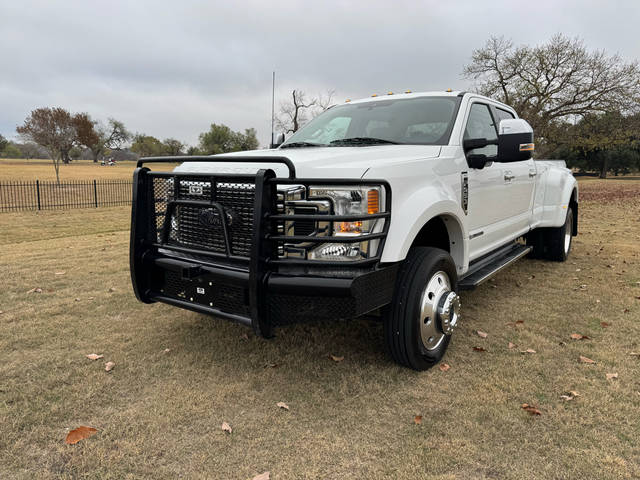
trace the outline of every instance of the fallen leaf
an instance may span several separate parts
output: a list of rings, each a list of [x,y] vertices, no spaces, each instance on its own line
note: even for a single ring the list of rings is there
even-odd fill
[[[249,340],[249,337],[247,333],[243,333],[240,337],[241,340]]]
[[[414,422],[416,425],[420,425],[422,421],[422,415],[416,415],[414,418]]]
[[[606,376],[607,380],[617,379],[618,377],[618,373],[607,373]]]
[[[34,288],[33,288],[28,291],[27,290],[27,294],[36,293],[42,293],[42,289],[38,287]]]
[[[541,412],[535,406],[525,403],[521,405],[521,408],[528,412],[529,414],[534,415],[541,415]]]
[[[90,427],[85,426],[81,426],[71,431],[67,434],[65,441],[66,444],[75,444],[82,440],[87,438],[97,433],[97,429]]]
[[[275,405],[280,408],[282,409],[289,410],[289,406],[283,402],[279,402]]]
[[[230,433],[228,434],[232,433],[232,429],[230,425],[226,422],[223,422],[221,426],[221,429],[224,431]]]
[[[444,372],[448,371],[451,368],[449,364],[445,363],[441,363],[439,366],[439,369]]]
[[[488,334],[482,331],[478,330],[476,332],[478,336],[480,336],[482,338],[487,338]]]
[[[484,348],[476,346],[474,346],[473,349],[474,351],[479,352],[486,352],[486,350]]]
[[[104,355],[100,354],[100,355],[93,353],[89,354],[87,354],[86,357],[91,360],[95,360],[100,359],[104,357]]]
[[[578,392],[574,391],[570,391],[566,393],[559,397],[566,401],[570,401],[579,396],[581,395]]]
[[[344,356],[340,356],[330,355],[330,357],[334,362],[338,363],[343,361],[344,360]]]
[[[581,355],[580,354],[579,359],[581,363],[593,364],[597,363],[595,361],[589,358],[585,357]]]
[[[254,480],[270,480],[270,473],[271,472],[267,471],[263,473],[255,476],[251,479]]]
[[[61,275],[65,275],[66,273],[66,271],[58,271],[60,272],[55,272],[55,275],[59,276]]]
[[[536,351],[532,349],[528,349],[520,352],[523,354],[535,354],[536,352]]]
[[[630,354],[628,355],[635,356],[636,356],[640,358],[640,352],[630,352]]]
[[[601,323],[600,321],[600,324],[602,328],[606,328],[610,326],[611,324],[607,322],[602,321]]]
[[[115,363],[110,361],[105,364],[105,371],[109,372],[110,371],[115,367]]]
[[[276,363],[267,363],[262,367],[265,368],[276,368],[280,365]]]
[[[511,349],[515,348],[517,345],[511,342],[508,343],[508,348]]]
[[[163,350],[163,354],[164,352],[165,354],[170,352],[171,350],[170,348],[166,348]]]
[[[590,339],[590,337],[577,333],[572,333],[570,336],[571,339],[575,340],[579,340]]]
[[[509,326],[514,326],[519,325],[524,323],[524,320],[518,320],[514,322],[508,322],[504,325]]]
[[[112,293],[116,291],[116,289],[114,287],[110,287],[108,290],[108,292]]]
[[[81,301],[81,299],[79,298],[75,298],[76,303],[77,302]]]
[[[629,311],[628,307],[627,309],[626,307],[623,311],[623,313],[628,313]]]

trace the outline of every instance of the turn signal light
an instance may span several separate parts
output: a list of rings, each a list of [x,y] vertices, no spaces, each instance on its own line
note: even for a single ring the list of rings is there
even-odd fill
[[[367,194],[367,210],[368,214],[374,214],[379,212],[379,194],[378,190],[370,189]]]

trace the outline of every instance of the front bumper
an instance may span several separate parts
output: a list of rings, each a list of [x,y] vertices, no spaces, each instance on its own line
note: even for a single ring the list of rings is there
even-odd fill
[[[255,175],[239,174],[189,174],[173,172],[152,172],[141,164],[147,161],[176,162],[190,161],[233,162],[243,161],[243,157],[230,157],[228,161],[205,156],[140,160],[134,176],[130,255],[130,264],[133,287],[138,299],[146,304],[158,301],[203,313],[224,317],[253,327],[257,334],[270,337],[274,326],[301,321],[355,317],[384,306],[391,301],[398,265],[380,266],[380,258],[389,226],[391,193],[387,182],[375,181],[295,178],[295,170],[287,159],[281,159],[289,168],[290,178],[276,178],[273,170],[259,170]],[[282,183],[307,185],[313,183],[348,185],[353,183],[382,184],[386,190],[386,210],[367,218],[385,218],[383,231],[357,237],[361,240],[375,240],[379,242],[376,256],[351,262],[316,261],[281,257],[281,242],[354,242],[352,238],[329,236],[319,238],[311,235],[286,237],[277,229],[278,222],[297,220],[338,221],[361,220],[360,216],[327,214],[321,217],[312,214],[286,215],[278,208],[277,185]],[[176,243],[171,237],[171,217],[176,208],[213,210],[216,222],[205,226],[204,238],[214,238],[217,252],[196,244],[187,245]],[[237,221],[227,225],[225,218],[231,200],[235,214],[239,214],[243,231],[235,230]],[[221,189],[241,183],[245,186],[244,198],[229,200],[230,191]],[[158,198],[157,189],[159,179],[172,182],[172,191]],[[277,157],[250,157],[245,161],[271,163],[278,162]],[[237,239],[243,239],[242,250],[234,248]],[[197,193],[187,186],[198,184]],[[247,188],[254,193],[247,198]]]
[[[397,263],[386,267],[356,274],[352,277],[344,278],[269,273],[263,278],[264,288],[263,304],[259,309],[269,320],[271,327],[306,321],[353,318],[384,306],[391,301],[397,272]],[[198,312],[222,317],[252,326],[249,272],[226,268],[225,266],[204,264],[177,257],[146,255],[144,261],[147,288],[140,295],[144,302],[158,301]]]

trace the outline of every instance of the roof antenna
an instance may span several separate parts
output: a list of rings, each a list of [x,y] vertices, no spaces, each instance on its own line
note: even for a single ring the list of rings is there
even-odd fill
[[[271,141],[270,148],[274,148],[274,144],[275,140],[274,135],[274,123],[275,115],[274,111],[275,99],[275,71],[273,71],[272,74],[272,99],[271,122]]]

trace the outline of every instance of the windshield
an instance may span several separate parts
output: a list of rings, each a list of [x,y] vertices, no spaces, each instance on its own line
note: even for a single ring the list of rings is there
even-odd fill
[[[281,148],[293,147],[369,145],[376,144],[399,144],[444,145],[448,143],[460,97],[418,97],[405,99],[394,99],[342,105],[331,108],[316,118],[297,132],[283,144]]]

